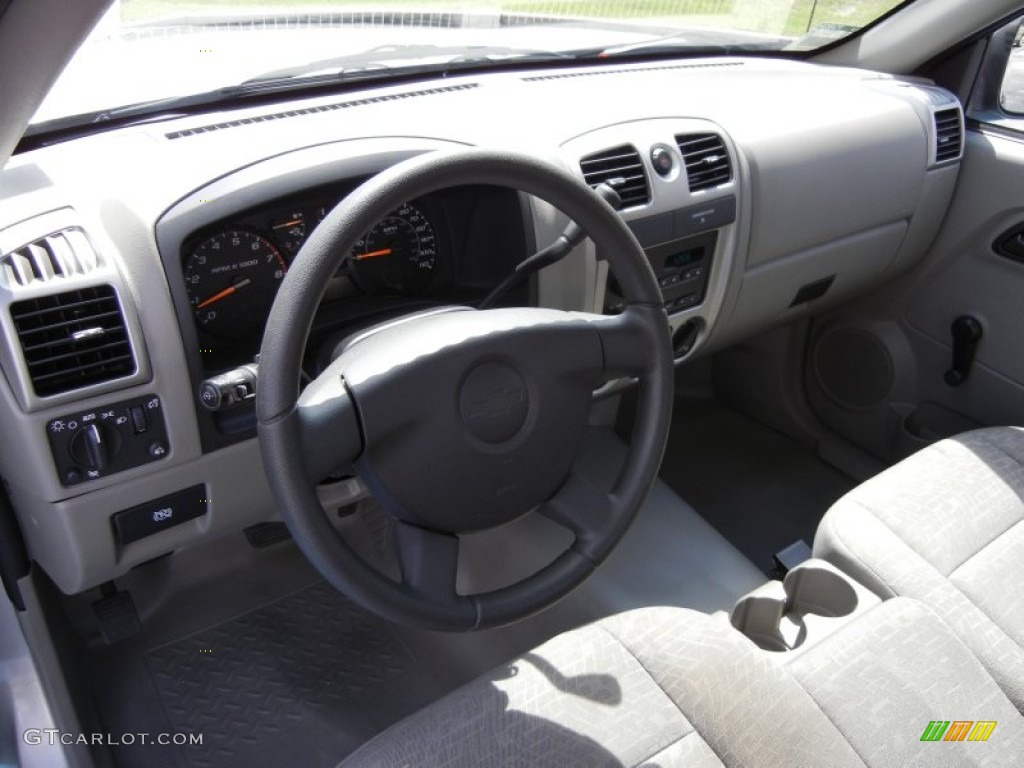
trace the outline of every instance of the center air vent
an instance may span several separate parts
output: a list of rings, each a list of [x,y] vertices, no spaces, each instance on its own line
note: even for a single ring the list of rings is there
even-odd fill
[[[936,111],[934,115],[936,138],[935,162],[938,163],[959,158],[961,153],[963,136],[962,137],[961,116],[959,108],[952,108]]]
[[[694,192],[718,186],[731,180],[731,167],[729,157],[721,137],[713,133],[696,134],[680,135],[675,137],[685,164],[690,192]]]
[[[100,285],[13,303],[10,310],[33,386],[38,397],[50,396],[131,375],[137,368],[117,295],[112,285]]]
[[[594,188],[602,183],[607,183],[617,191],[622,199],[623,207],[638,206],[650,202],[650,196],[647,179],[640,156],[635,147],[626,144],[587,156],[581,159],[580,166],[587,184]]]

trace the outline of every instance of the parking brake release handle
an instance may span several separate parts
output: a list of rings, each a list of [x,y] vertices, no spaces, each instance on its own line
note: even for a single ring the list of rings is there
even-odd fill
[[[959,386],[965,382],[969,375],[975,356],[978,345],[983,335],[983,326],[977,319],[969,315],[963,315],[956,318],[951,325],[951,331],[953,342],[953,367],[944,374],[945,383],[953,387]]]

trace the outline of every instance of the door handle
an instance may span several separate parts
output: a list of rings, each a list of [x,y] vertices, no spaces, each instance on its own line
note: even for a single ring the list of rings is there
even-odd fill
[[[1003,233],[993,244],[993,248],[998,255],[1020,262],[1024,262],[1024,224],[1020,224]]]

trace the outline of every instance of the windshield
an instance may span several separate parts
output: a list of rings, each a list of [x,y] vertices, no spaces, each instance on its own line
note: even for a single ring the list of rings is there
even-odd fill
[[[898,6],[901,0],[477,0],[466,2],[415,0],[318,2],[314,0],[116,0],[71,61],[32,120],[38,131],[49,121],[62,126],[102,121],[128,107],[150,102],[153,113],[174,108],[168,100],[201,94],[211,102],[242,83],[249,92],[262,83],[302,83],[317,78],[355,79],[433,69],[452,71],[464,66],[502,65],[514,61],[602,60],[615,57],[813,50],[851,34]]]

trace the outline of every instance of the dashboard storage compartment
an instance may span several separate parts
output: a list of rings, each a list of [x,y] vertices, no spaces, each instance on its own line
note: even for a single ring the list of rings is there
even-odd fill
[[[736,603],[730,617],[732,625],[765,651],[786,652],[808,647],[871,607],[880,603],[880,599],[866,588],[851,579],[827,562],[812,558],[791,569],[782,581],[771,581],[743,597]]]

